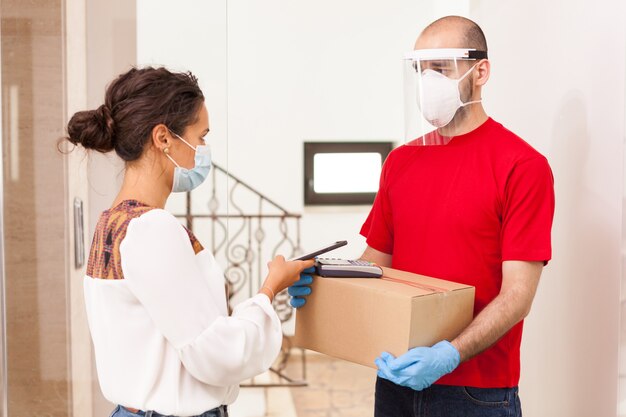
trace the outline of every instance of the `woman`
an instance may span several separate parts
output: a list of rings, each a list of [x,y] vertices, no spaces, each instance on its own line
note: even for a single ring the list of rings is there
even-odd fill
[[[215,417],[227,416],[226,405],[236,400],[239,382],[267,370],[279,352],[282,339],[280,322],[271,304],[274,295],[295,282],[302,270],[312,265],[313,261],[286,262],[280,255],[270,262],[268,275],[258,294],[242,303],[228,316],[222,271],[209,251],[171,214],[162,210],[170,193],[189,191],[205,180],[210,168],[210,152],[203,138],[209,131],[208,114],[196,78],[189,73],[173,73],[163,68],[133,69],[119,76],[107,89],[104,105],[95,110],[76,113],[67,125],[68,141],[99,152],[115,151],[126,163],[123,185],[111,208],[103,212],[98,222],[92,244],[84,287],[89,323],[95,350],[99,380],[105,397],[118,405],[112,416],[166,415]]]

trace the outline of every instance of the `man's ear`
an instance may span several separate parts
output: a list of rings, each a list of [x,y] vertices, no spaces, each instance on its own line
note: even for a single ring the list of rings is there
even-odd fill
[[[486,59],[482,59],[484,60],[479,61],[475,69],[478,73],[478,76],[474,78],[474,85],[483,87],[487,82],[489,78],[490,74],[490,62]]]
[[[168,128],[163,124],[157,124],[152,130],[151,135],[151,139],[153,146],[157,149],[161,151],[168,148],[171,144],[171,137]]]

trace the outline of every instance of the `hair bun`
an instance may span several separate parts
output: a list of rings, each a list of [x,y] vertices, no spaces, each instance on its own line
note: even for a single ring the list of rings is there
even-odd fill
[[[204,96],[198,85],[197,78],[190,73],[171,72],[165,68],[146,67],[141,69],[133,68],[120,75],[108,85],[102,106],[96,109],[77,113],[72,117],[67,126],[68,137],[63,138],[76,145],[80,144],[85,148],[105,152],[114,150],[121,159],[127,162],[139,160],[151,142],[151,136],[155,127],[162,124],[173,131],[183,133],[187,127],[197,123],[204,105]]]
[[[114,143],[115,135],[114,122],[110,110],[106,105],[102,105],[95,110],[82,111],[75,114],[70,120],[68,124],[68,140],[75,145],[79,144],[88,149],[93,149],[100,152],[108,152],[114,150]]]
[[[114,121],[112,117],[110,109],[106,105],[102,104],[99,108],[95,110],[95,115],[99,120],[102,126],[103,130],[109,136],[113,139],[114,137]]]

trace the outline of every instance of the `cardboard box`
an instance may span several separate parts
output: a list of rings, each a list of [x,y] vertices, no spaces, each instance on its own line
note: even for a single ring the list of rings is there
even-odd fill
[[[383,268],[384,273],[382,279],[368,278],[325,278],[316,276],[312,285],[312,293],[304,307],[297,310],[294,342],[296,346],[312,350],[342,359],[375,368],[374,361],[384,350],[397,356],[416,346],[430,346],[441,340],[452,340],[473,320],[474,287],[388,268]]]

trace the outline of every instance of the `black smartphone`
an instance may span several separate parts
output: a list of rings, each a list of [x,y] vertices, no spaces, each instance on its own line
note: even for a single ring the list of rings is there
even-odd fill
[[[309,253],[293,258],[289,259],[289,261],[300,260],[305,260],[312,259],[322,254],[333,250],[340,247],[347,245],[347,240],[338,241],[330,245]]]

